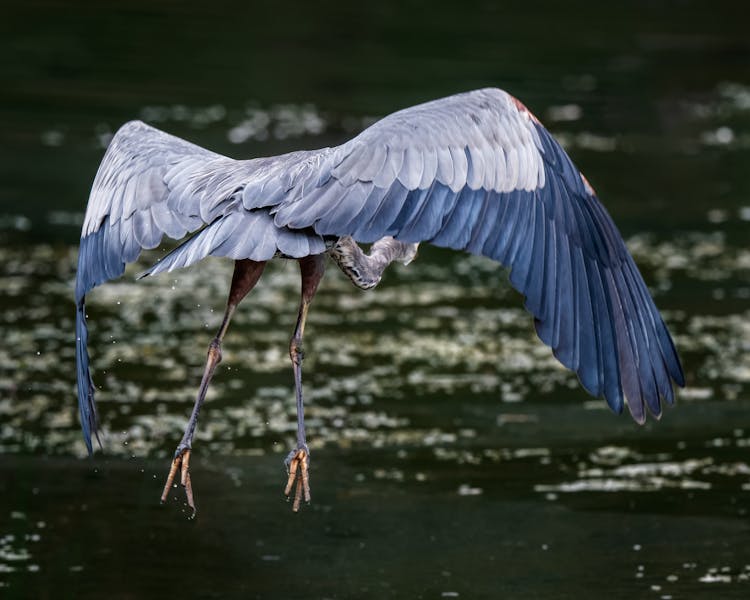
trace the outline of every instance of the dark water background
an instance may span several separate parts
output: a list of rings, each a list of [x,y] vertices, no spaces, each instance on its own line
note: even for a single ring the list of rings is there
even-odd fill
[[[750,45],[746,3],[724,1],[431,3],[238,2],[184,3],[153,0],[95,4],[80,1],[4,3],[0,42],[0,596],[10,598],[226,598],[746,598],[750,592],[750,176]],[[340,143],[378,117],[413,103],[486,85],[501,86],[522,99],[564,143],[615,217],[681,349],[689,385],[660,421],[639,426],[589,397],[539,342],[504,272],[489,261],[423,247],[414,265],[391,268],[378,290],[363,294],[330,269],[310,316],[305,370],[314,503],[295,516],[282,498],[282,460],[294,439],[294,401],[286,347],[296,313],[298,278],[295,264],[274,264],[235,317],[199,428],[192,469],[200,515],[190,523],[179,493],[163,508],[157,502],[169,460],[191,408],[209,341],[218,327],[232,267],[218,260],[135,284],[134,277],[158,252],[90,295],[91,352],[104,431],[104,450],[86,460],[75,406],[72,286],[78,236],[90,183],[110,135],[125,119],[138,118],[228,155],[242,158]]]

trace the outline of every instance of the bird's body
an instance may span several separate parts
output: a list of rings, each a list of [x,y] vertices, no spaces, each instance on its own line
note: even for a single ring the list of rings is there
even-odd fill
[[[183,483],[190,490],[187,462],[198,411],[220,356],[220,343],[236,305],[254,287],[267,261],[279,257],[299,260],[302,274],[301,312],[290,346],[298,405],[298,447],[289,456],[290,486],[299,475],[295,505],[309,494],[301,392],[301,343],[307,309],[323,274],[327,255],[362,289],[375,287],[391,261],[410,262],[423,241],[486,256],[510,267],[510,283],[523,294],[539,335],[564,365],[576,372],[587,392],[604,398],[617,413],[626,402],[636,422],[644,423],[647,411],[659,417],[663,400],[673,402],[673,382],[684,385],[684,376],[672,340],[617,229],[586,180],[538,120],[519,101],[500,89],[483,89],[422,104],[387,116],[342,146],[242,161],[221,156],[138,122],[126,123],[113,138],[94,182],[83,227],[76,285],[78,387],[83,430],[89,450],[97,427],[93,384],[89,373],[84,300],[89,289],[119,275],[144,249],[157,247],[164,235],[176,239],[194,234],[148,270],[145,276],[187,266],[211,255],[235,259],[235,271],[224,323],[212,345],[195,411],[176,455],[171,476],[181,466]],[[374,243],[367,255],[358,243]]]

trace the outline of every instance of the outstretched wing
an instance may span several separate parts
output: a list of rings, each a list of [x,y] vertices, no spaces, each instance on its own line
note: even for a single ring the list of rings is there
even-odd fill
[[[575,371],[584,387],[595,396],[604,395],[612,409],[620,413],[625,397],[631,413],[640,424],[646,420],[646,406],[657,418],[661,413],[661,399],[673,403],[672,381],[684,386],[684,375],[670,335],[614,223],[583,176],[539,121],[517,100],[499,89],[485,89],[458,95],[409,108],[384,118],[349,142],[301,166],[271,193],[260,193],[261,182],[250,182],[243,188],[243,206],[248,210],[267,207],[280,227],[312,228],[321,235],[350,235],[359,242],[371,242],[389,234],[404,242],[427,242],[490,257],[511,268],[510,281],[526,297],[525,306],[534,315],[537,333],[565,366]]]
[[[215,243],[206,253],[182,261],[189,264],[210,254],[268,261],[277,251],[295,257],[325,251],[323,240],[311,231],[293,231],[275,226],[267,210],[246,212],[241,206],[241,190],[245,182],[261,173],[267,175],[288,169],[309,154],[303,152],[273,158],[237,161],[214,153],[153,128],[141,122],[134,121],[124,125],[112,139],[94,180],[83,225],[79,253],[75,296],[77,305],[76,328],[77,341],[76,348],[79,406],[86,445],[91,452],[91,435],[97,428],[93,381],[90,376],[85,308],[85,294],[95,286],[123,274],[126,264],[136,260],[142,250],[158,247],[164,235],[177,239],[230,215],[238,208],[243,212],[243,227]],[[236,218],[223,221],[222,233],[227,231],[226,223],[236,223]]]

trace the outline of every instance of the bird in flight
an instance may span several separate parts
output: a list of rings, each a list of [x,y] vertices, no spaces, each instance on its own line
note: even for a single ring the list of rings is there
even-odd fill
[[[126,264],[135,261],[143,249],[155,249],[165,236],[182,242],[144,273],[145,277],[191,265],[210,255],[234,259],[234,271],[222,324],[208,348],[208,356],[192,414],[173,458],[162,497],[164,502],[178,473],[194,516],[195,508],[189,463],[199,412],[221,356],[221,343],[237,306],[258,282],[269,259],[298,260],[301,274],[301,303],[289,347],[294,377],[297,411],[297,443],[285,459],[288,475],[285,491],[295,512],[310,499],[310,454],[305,435],[302,386],[302,343],[307,313],[330,258],[361,289],[374,288],[390,263],[413,261],[421,242],[486,256],[510,268],[510,284],[523,294],[538,335],[564,366],[576,372],[583,387],[594,396],[603,396],[613,411],[620,414],[625,403],[636,422],[644,423],[648,412],[659,418],[663,402],[674,403],[673,383],[684,387],[684,375],[673,341],[619,232],[591,186],[553,137],[522,103],[503,90],[491,88],[459,94],[407,108],[387,116],[341,146],[247,160],[230,159],[134,120],[122,126],[110,143],[94,180],[82,229],[75,290],[77,383],[81,423],[89,454],[98,423],[87,345],[85,296],[92,288],[123,274]]]

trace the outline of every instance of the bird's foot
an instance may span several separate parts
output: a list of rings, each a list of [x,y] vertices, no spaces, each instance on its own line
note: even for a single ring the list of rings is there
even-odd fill
[[[309,481],[309,471],[310,453],[308,447],[303,444],[296,449],[291,451],[284,462],[288,473],[288,478],[284,493],[288,502],[294,487],[294,498],[292,508],[293,512],[298,512],[303,498],[308,505],[311,501]]]
[[[181,445],[177,449],[168,474],[161,498],[162,505],[166,502],[170,490],[173,486],[174,479],[178,470],[180,470],[180,480],[181,484],[185,489],[187,503],[192,512],[189,518],[194,519],[197,510],[194,501],[189,469],[189,464],[191,448]]]

